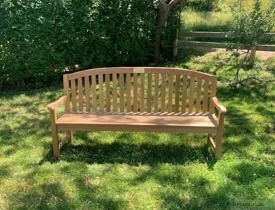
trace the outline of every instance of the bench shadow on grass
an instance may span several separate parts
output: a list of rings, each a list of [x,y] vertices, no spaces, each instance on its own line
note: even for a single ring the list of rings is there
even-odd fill
[[[201,144],[201,143],[191,147],[183,142],[179,144],[168,144],[170,143],[152,144],[148,139],[148,143],[131,143],[131,134],[124,132],[122,136],[118,136],[114,142],[110,143],[103,143],[99,142],[95,139],[90,139],[84,132],[78,132],[74,135],[80,135],[81,137],[86,143],[78,145],[64,145],[61,151],[61,160],[71,162],[78,161],[85,162],[89,164],[98,163],[98,164],[109,163],[123,163],[131,165],[147,164],[153,166],[161,163],[182,164],[194,161],[207,164],[209,168],[212,168],[216,161],[212,152],[206,143],[206,136],[205,139],[205,144]],[[40,164],[47,161],[54,162],[51,149],[42,160]],[[121,141],[120,138],[122,139],[126,136],[130,136],[128,142]],[[152,133],[148,134],[152,138],[157,139],[157,134],[152,136]],[[144,133],[144,138],[148,138],[147,134]],[[196,137],[194,134],[194,140]]]

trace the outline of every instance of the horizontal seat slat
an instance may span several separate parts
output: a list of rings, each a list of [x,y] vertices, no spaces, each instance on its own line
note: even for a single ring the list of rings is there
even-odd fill
[[[151,131],[151,129],[160,129],[162,128],[167,131],[184,132],[190,131],[199,132],[216,132],[217,125],[214,118],[213,118],[208,115],[173,115],[158,113],[160,114],[142,114],[130,113],[126,114],[120,113],[116,114],[96,113],[91,114],[86,113],[80,114],[69,113],[65,113],[58,119],[56,123],[59,129],[79,129],[84,130],[88,129],[105,130],[122,130],[122,131],[134,128],[135,132],[139,127],[144,129],[144,131]]]

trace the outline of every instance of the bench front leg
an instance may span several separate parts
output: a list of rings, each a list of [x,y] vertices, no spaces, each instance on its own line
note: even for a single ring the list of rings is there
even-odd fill
[[[56,159],[59,159],[60,155],[59,143],[58,136],[58,132],[56,122],[57,117],[56,115],[56,111],[54,110],[50,110],[51,122],[52,138],[53,154]]]
[[[223,135],[224,119],[224,113],[220,113],[218,118],[219,120],[219,124],[217,129],[216,142],[216,146],[215,153],[216,159],[220,159],[221,155],[222,141]]]
[[[210,113],[213,115],[215,107],[218,111],[218,125],[217,130],[216,141],[214,151],[215,149],[215,155],[216,159],[220,159],[221,155],[222,140],[223,136],[224,118],[226,112],[226,108],[220,103],[216,97],[212,97],[211,100],[211,104]]]
[[[52,135],[52,139],[53,153],[55,158],[58,159],[59,159],[60,155],[60,150],[59,146],[58,133],[57,124],[56,126],[57,116],[56,111],[58,107],[62,104],[66,103],[67,97],[65,96],[63,96],[56,101],[48,105],[48,109],[50,110],[51,124]],[[71,136],[68,137],[71,139]]]

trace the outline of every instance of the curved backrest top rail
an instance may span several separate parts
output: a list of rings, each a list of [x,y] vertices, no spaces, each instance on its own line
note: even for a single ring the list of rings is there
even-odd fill
[[[216,95],[217,78],[212,75],[196,71],[178,68],[162,67],[112,67],[108,68],[100,68],[90,69],[64,75],[63,81],[64,83],[64,92],[68,99],[66,103],[66,112],[139,112],[156,113],[160,112],[177,113],[205,113],[209,112],[209,108],[210,98]]]
[[[187,76],[203,78],[210,80],[216,80],[216,76],[209,74],[197,71],[180,68],[168,67],[107,67],[105,68],[97,68],[84,70],[72,73],[66,74],[64,74],[64,77],[68,77],[68,79],[76,79],[80,77],[83,77],[87,75],[101,74],[124,73],[124,74],[129,73],[159,73],[180,74],[186,74]]]

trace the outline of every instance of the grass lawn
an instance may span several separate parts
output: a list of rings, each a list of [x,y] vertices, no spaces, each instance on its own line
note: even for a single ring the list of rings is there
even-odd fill
[[[212,153],[206,145],[206,135],[155,133],[101,132],[74,132],[73,146],[67,146],[61,151],[61,159],[58,163],[52,160],[50,125],[49,113],[45,105],[62,95],[62,88],[54,88],[25,92],[1,92],[0,98],[0,209],[152,209],[275,209],[275,137],[274,133],[275,115],[275,87],[271,85],[252,88],[229,89],[221,83],[218,90],[218,97],[228,109],[225,121],[225,128],[223,148],[223,155],[220,161],[215,161]],[[200,65],[207,66],[208,54],[203,56],[191,58],[173,65],[192,67],[200,69]],[[260,73],[274,78],[274,69]],[[208,68],[209,72],[216,73],[212,68]],[[215,63],[208,66],[216,66]]]

